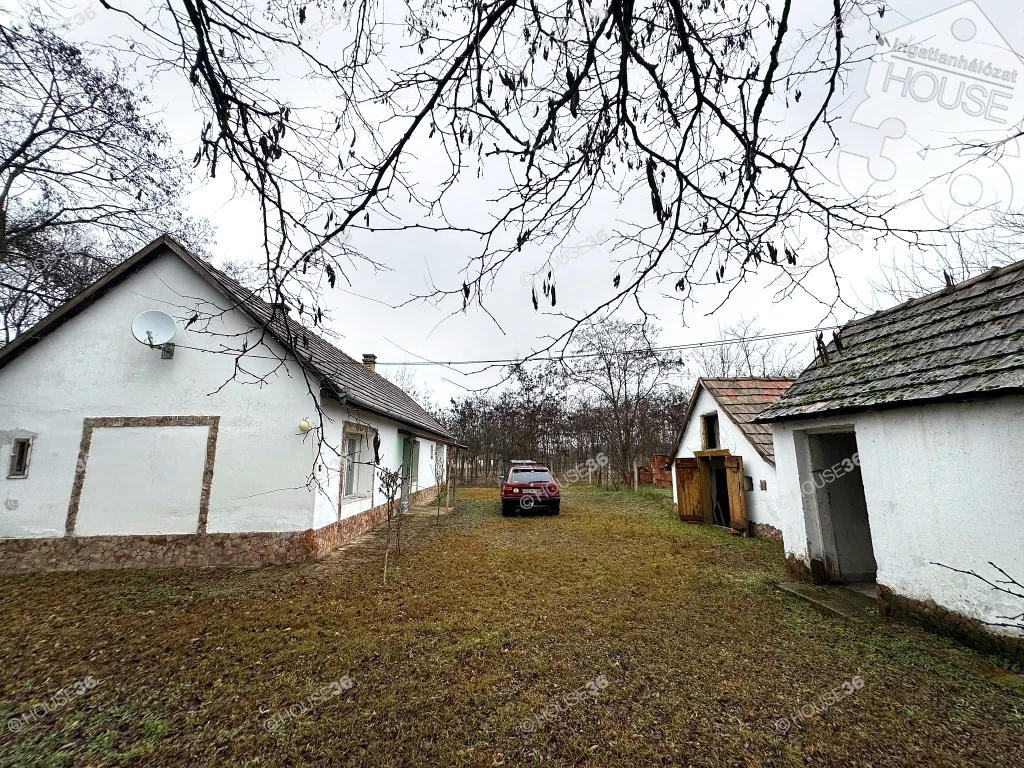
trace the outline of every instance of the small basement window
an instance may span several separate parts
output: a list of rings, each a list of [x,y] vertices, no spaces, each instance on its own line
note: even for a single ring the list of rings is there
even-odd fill
[[[8,478],[27,478],[32,442],[31,438],[15,438],[10,459]]]

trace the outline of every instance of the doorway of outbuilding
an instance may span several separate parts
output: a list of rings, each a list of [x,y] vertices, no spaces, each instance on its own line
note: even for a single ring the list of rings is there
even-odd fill
[[[716,526],[730,526],[730,511],[729,488],[727,474],[724,457],[715,456],[708,459],[710,468],[711,486],[712,521]]]
[[[814,491],[826,570],[831,581],[845,584],[874,582],[877,569],[862,478],[855,432],[828,432],[808,435],[811,464],[810,482]]]

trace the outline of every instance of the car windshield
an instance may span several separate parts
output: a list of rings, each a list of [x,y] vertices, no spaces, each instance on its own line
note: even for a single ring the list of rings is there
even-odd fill
[[[529,469],[513,469],[511,481],[517,483],[546,482],[552,482],[553,479],[549,471],[535,468]]]

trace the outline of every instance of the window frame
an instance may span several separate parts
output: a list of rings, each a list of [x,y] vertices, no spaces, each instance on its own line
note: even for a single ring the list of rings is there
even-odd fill
[[[717,410],[701,414],[702,445],[704,450],[717,450],[721,448],[721,441],[719,415]]]
[[[8,467],[7,479],[27,479],[29,472],[34,440],[32,437],[15,437],[13,440]],[[18,456],[18,448],[23,445],[26,446],[24,457],[23,467],[20,472],[15,470],[15,463]]]
[[[341,445],[340,498],[342,504],[353,501],[372,499],[375,468],[364,456],[368,450],[372,452],[372,436],[378,432],[371,427],[345,421],[343,425]],[[351,440],[356,440],[358,448],[355,454],[349,453],[349,444]],[[350,468],[352,468],[354,488],[350,489],[347,481]],[[354,455],[355,460],[349,459]]]

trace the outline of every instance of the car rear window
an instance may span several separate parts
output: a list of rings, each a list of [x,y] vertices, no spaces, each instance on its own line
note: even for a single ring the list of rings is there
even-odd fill
[[[511,481],[518,483],[543,482],[552,482],[553,479],[549,471],[545,470],[531,469],[513,469]]]

